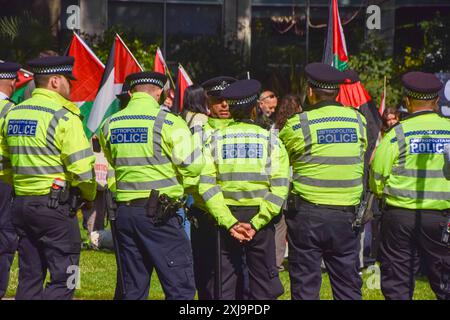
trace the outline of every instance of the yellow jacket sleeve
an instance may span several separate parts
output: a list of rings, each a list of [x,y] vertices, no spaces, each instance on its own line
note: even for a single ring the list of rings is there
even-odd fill
[[[370,178],[369,182],[371,191],[380,198],[383,193],[384,188],[391,172],[393,165],[398,155],[399,150],[397,144],[392,138],[396,135],[392,134],[395,130],[391,130],[385,136],[377,147],[375,151],[375,155],[371,165],[370,174]]]
[[[217,221],[218,225],[228,230],[239,221],[235,218],[226,204],[222,191],[219,185],[217,185],[216,180],[217,173],[214,161],[209,146],[205,146],[204,151],[206,163],[201,173],[199,181],[199,192],[205,202],[208,211],[213,217]]]
[[[89,201],[94,200],[96,196],[97,186],[94,169],[95,157],[92,151],[91,146],[83,130],[82,123],[78,116],[70,114],[68,121],[63,121],[60,124],[62,128],[59,142],[61,147],[61,158],[66,168],[67,172],[71,175],[72,181],[72,186],[80,188],[83,198]]]
[[[270,191],[266,195],[260,205],[260,209],[257,215],[254,216],[250,222],[256,230],[259,230],[272,220],[272,218],[280,213],[282,206],[288,195],[289,189],[289,158],[286,149],[276,135],[272,133],[269,147],[271,147],[270,158],[270,162],[268,165],[270,187],[269,188]]]
[[[172,161],[177,168],[177,170],[182,177],[194,177],[200,175],[205,163],[204,157],[202,151],[201,146],[197,145],[186,123],[181,118],[177,117],[172,127],[164,126],[163,135],[169,135],[169,148],[171,148],[168,153],[172,155]]]

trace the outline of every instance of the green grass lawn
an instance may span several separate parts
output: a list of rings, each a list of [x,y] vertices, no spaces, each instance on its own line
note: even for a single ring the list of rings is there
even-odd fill
[[[113,298],[116,278],[116,267],[114,254],[111,252],[83,249],[81,253],[80,264],[81,277],[80,278],[80,287],[76,292],[75,298],[80,299],[89,299],[108,300]],[[363,298],[367,300],[381,300],[383,297],[381,290],[374,288],[379,281],[379,277],[369,270],[363,272]],[[419,300],[430,300],[435,298],[426,279],[417,279],[414,299]],[[15,257],[11,272],[9,285],[7,293],[7,297],[13,297],[18,283],[18,273],[17,256]],[[155,271],[152,277],[149,299],[156,300],[164,299],[164,295]],[[279,274],[286,292],[278,299],[284,300],[290,299],[290,285],[288,271],[283,271]],[[329,279],[327,274],[323,274],[323,282],[320,295],[322,299],[332,299],[332,294]],[[86,233],[82,231],[83,236]]]

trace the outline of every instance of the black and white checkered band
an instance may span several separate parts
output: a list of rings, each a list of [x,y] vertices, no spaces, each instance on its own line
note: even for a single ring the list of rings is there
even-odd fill
[[[215,86],[214,86],[208,90],[208,92],[215,91],[222,91],[227,88],[227,87],[231,85],[230,84],[224,81],[223,82]]]
[[[68,73],[72,73],[73,66],[71,65],[59,65],[61,66],[56,66],[38,67],[34,67],[32,68],[32,72],[39,75],[51,74]]]
[[[233,105],[238,106],[252,103],[256,101],[258,97],[258,96],[256,93],[255,95],[241,99],[227,99],[227,103],[230,105]]]
[[[13,79],[17,77],[17,73],[15,72],[0,72],[0,79]]]
[[[152,84],[158,86],[162,88],[164,87],[164,84],[162,80],[151,78],[142,78],[138,79],[132,80],[130,82],[130,87],[141,84]]]
[[[337,83],[330,83],[320,82],[312,79],[308,79],[308,83],[313,87],[321,89],[335,90],[339,89],[339,84]]]
[[[421,100],[431,100],[437,98],[439,94],[438,93],[438,92],[429,93],[425,93],[417,92],[405,88],[405,92],[406,96],[410,97],[414,99]]]

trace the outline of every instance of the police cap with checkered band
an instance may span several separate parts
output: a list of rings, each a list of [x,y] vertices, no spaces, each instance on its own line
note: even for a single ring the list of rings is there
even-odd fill
[[[261,87],[261,83],[254,79],[247,79],[245,80],[240,80],[235,82],[222,91],[220,97],[226,100],[230,108],[244,108],[253,107],[257,101]]]
[[[36,76],[43,75],[63,75],[67,77],[72,80],[76,80],[76,79],[72,72],[74,63],[74,58],[70,56],[51,56],[47,57],[38,58],[28,61],[27,64],[30,68],[30,71],[34,73]]]
[[[141,72],[133,73],[127,76],[125,82],[129,84],[130,91],[132,88],[137,85],[151,84],[159,87],[163,89],[167,81],[167,76],[161,73],[157,72],[143,71],[145,72]]]
[[[10,62],[0,62],[0,80],[5,79],[14,79],[18,77],[17,72],[21,69],[21,65],[16,63]]]
[[[404,87],[406,96],[418,100],[431,100],[437,98],[441,89],[442,89],[443,85],[435,75],[430,73],[418,72],[408,72],[402,76],[402,83]]]
[[[338,90],[340,84],[344,83],[345,79],[349,77],[344,73],[329,65],[322,63],[309,63],[305,68],[305,73],[307,77],[308,84],[313,88],[333,90]]]
[[[203,87],[209,97],[210,96],[219,97],[222,91],[226,89],[229,85],[237,81],[237,79],[231,77],[225,76],[220,76],[208,80],[202,83],[201,86]]]

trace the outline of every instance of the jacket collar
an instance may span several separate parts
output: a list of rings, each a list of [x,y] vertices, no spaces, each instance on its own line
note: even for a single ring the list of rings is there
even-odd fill
[[[158,103],[152,96],[147,93],[143,92],[133,92],[130,100],[126,108],[129,109],[130,106],[132,109],[136,107],[138,108],[142,108],[143,107],[142,102],[146,102],[150,106],[145,105],[144,108],[150,107],[159,109],[160,107]],[[135,103],[138,102],[140,103]]]
[[[42,88],[35,88],[32,93],[32,97],[38,97],[54,101],[55,102],[73,113],[79,116],[80,115],[80,111],[76,104],[66,99],[58,93],[54,91]]]

